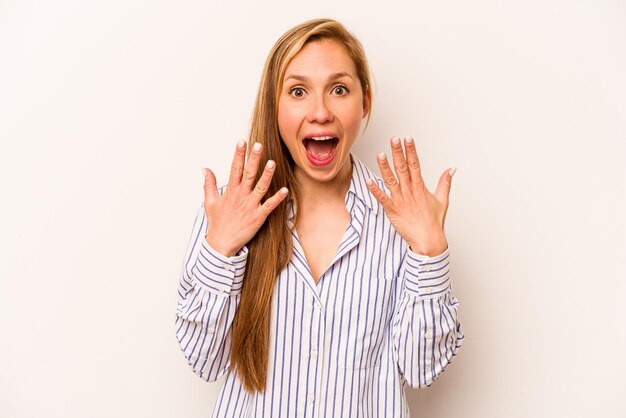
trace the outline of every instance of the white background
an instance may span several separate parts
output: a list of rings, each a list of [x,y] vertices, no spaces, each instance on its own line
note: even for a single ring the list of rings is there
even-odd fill
[[[446,228],[455,261],[453,281],[466,340],[457,358],[430,389],[408,393],[414,417],[623,417],[626,334],[625,282],[626,2],[605,0],[449,1],[367,5],[360,0],[270,3],[155,0],[75,1],[4,0],[0,6],[0,417],[208,417],[221,382],[204,383],[188,367],[174,336],[177,281],[195,213],[202,200],[201,165],[213,168],[224,182],[236,141],[245,138],[264,59],[278,35],[305,19],[327,16],[339,19],[360,38],[366,48],[376,83],[372,122],[354,150],[376,173],[375,153],[388,150],[391,135],[415,136],[428,184],[433,188],[442,170],[457,165]]]

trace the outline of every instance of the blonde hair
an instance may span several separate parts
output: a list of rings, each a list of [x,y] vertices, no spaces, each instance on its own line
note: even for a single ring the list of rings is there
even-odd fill
[[[281,203],[270,215],[254,237],[247,245],[249,252],[239,305],[234,319],[231,358],[231,367],[235,368],[247,392],[264,391],[266,386],[269,351],[270,319],[274,286],[279,273],[287,266],[292,254],[292,232],[287,223],[287,206]],[[258,180],[268,159],[276,161],[275,171],[266,196],[272,196],[283,186],[288,186],[293,205],[297,205],[300,189],[294,173],[294,162],[279,133],[278,124],[278,102],[286,69],[291,60],[307,43],[323,39],[331,39],[343,44],[354,63],[362,89],[364,100],[367,96],[371,108],[371,80],[367,60],[361,43],[340,23],[331,19],[314,19],[293,27],[278,39],[268,56],[263,71],[252,117],[250,133],[250,143],[262,142],[264,150],[257,175]],[[294,228],[298,221],[298,211],[295,212]]]

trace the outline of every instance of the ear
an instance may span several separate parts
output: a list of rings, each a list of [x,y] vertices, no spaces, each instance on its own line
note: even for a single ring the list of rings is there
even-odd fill
[[[371,99],[371,92],[368,86],[366,89],[363,99],[363,119],[367,117],[370,111]]]

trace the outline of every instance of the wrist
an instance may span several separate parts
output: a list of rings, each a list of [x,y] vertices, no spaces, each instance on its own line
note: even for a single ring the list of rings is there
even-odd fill
[[[435,245],[427,246],[421,246],[408,242],[408,248],[414,253],[430,257],[433,257],[441,254],[447,250],[448,246],[447,242],[440,243]]]
[[[205,239],[209,246],[219,253],[227,257],[232,257],[236,255],[238,251],[238,249],[233,248],[229,246],[223,244],[215,240],[207,234],[205,235]]]

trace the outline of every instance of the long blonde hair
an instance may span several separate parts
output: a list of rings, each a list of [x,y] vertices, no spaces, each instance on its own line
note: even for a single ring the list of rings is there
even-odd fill
[[[292,254],[292,232],[287,223],[287,206],[281,203],[270,215],[252,240],[247,244],[249,251],[240,301],[234,321],[231,357],[231,367],[236,367],[239,378],[248,392],[264,391],[266,386],[269,351],[270,319],[274,286],[279,273],[287,266]],[[343,25],[333,19],[314,19],[292,28],[279,38],[269,54],[264,67],[252,117],[250,133],[250,151],[252,143],[259,142],[265,146],[257,175],[257,181],[269,159],[276,161],[275,171],[266,196],[273,196],[283,185],[288,187],[293,204],[297,205],[300,190],[294,172],[294,162],[287,148],[281,139],[278,127],[278,102],[286,69],[292,58],[309,42],[322,39],[331,39],[343,44],[355,64],[364,97],[368,96],[371,110],[371,83],[369,69],[362,45]],[[294,228],[298,221],[298,211],[295,212]]]

